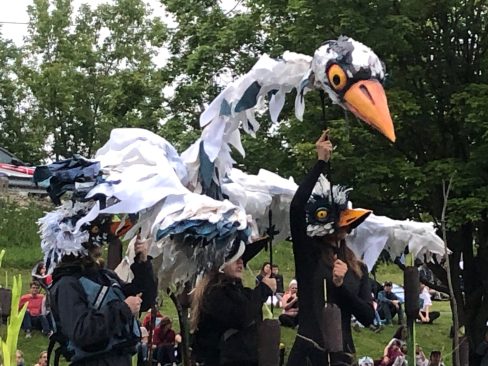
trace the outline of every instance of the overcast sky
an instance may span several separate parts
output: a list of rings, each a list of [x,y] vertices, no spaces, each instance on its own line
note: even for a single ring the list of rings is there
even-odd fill
[[[23,43],[23,39],[27,34],[27,24],[6,24],[3,22],[8,22],[27,23],[29,19],[27,12],[27,6],[32,4],[34,0],[0,0],[0,23],[1,27],[0,30],[4,38],[11,39],[19,46]],[[164,17],[164,9],[159,0],[145,0],[152,7],[154,15]],[[110,2],[110,0],[73,0],[75,12],[82,3],[86,3],[94,7],[101,3]],[[220,3],[225,10],[230,10],[240,3],[240,0],[221,0]]]
[[[19,46],[23,43],[23,39],[27,34],[27,24],[6,24],[3,22],[10,22],[27,23],[29,19],[27,12],[27,7],[33,3],[33,0],[0,0],[0,8],[2,9],[0,16],[1,32],[4,38],[11,39]],[[101,3],[110,2],[110,0],[73,0],[75,12],[82,3],[86,3],[93,7],[94,7]],[[163,15],[163,8],[158,0],[147,0],[146,2],[150,4],[153,9],[155,15]]]

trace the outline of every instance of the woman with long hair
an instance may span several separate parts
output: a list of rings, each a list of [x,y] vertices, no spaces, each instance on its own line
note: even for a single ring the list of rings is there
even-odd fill
[[[52,275],[47,273],[46,264],[42,261],[36,264],[32,271],[32,279],[37,281],[41,283],[42,287],[44,288],[50,285],[52,281]]]
[[[257,328],[262,319],[262,304],[276,289],[276,280],[269,277],[264,277],[254,290],[243,286],[242,280],[244,265],[243,257],[223,265],[221,269],[215,269],[206,274],[198,283],[192,295],[191,329],[194,335],[193,340],[193,356],[196,361],[206,366],[221,366],[225,365],[242,366],[256,366],[258,361],[257,348]]]
[[[288,360],[288,366],[299,366],[307,364],[320,365],[331,365],[351,365],[354,361],[355,349],[351,332],[351,319],[352,315],[365,326],[371,325],[374,318],[374,312],[367,268],[346,245],[345,238],[348,232],[362,222],[371,211],[348,208],[347,190],[339,186],[335,186],[331,189],[330,185],[321,174],[325,170],[332,151],[332,145],[328,138],[328,131],[325,131],[316,143],[318,161],[308,174],[296,192],[290,207],[290,222],[297,281],[300,286],[299,307],[300,311],[298,332]],[[324,282],[327,290],[327,301],[337,305],[341,313],[343,352],[329,353],[324,348],[324,341],[321,329],[330,325],[323,323],[322,314],[325,303],[324,294]]]
[[[264,277],[271,277],[272,272],[271,268],[271,264],[268,262],[264,262],[262,266],[261,267],[260,272],[256,277],[256,285],[260,282],[261,282]]]

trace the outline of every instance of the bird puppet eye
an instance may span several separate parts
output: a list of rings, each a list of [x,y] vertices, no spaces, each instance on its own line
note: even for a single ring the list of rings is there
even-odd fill
[[[324,208],[320,208],[316,210],[315,215],[317,220],[319,221],[323,221],[327,218],[328,214],[327,210]]]
[[[330,85],[336,90],[341,90],[346,86],[348,78],[344,70],[338,64],[334,64],[329,67],[327,71],[327,75],[329,82]]]

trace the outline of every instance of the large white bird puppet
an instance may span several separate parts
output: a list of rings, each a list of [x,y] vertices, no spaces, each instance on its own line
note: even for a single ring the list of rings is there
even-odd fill
[[[303,114],[305,92],[314,88],[320,88],[326,91],[333,102],[339,104],[376,128],[393,142],[395,137],[384,91],[381,85],[385,74],[383,64],[369,48],[347,37],[341,37],[337,40],[325,42],[312,57],[287,52],[279,61],[264,55],[250,72],[229,85],[209,106],[201,116],[202,136],[180,157],[172,145],[162,137],[141,129],[116,129],[112,131],[109,141],[98,151],[94,159],[74,158],[36,169],[35,180],[49,187],[50,196],[60,205],[59,197],[66,191],[72,191],[72,200],[65,203],[39,220],[43,251],[48,264],[55,265],[65,254],[84,255],[89,245],[101,245],[109,236],[125,234],[127,240],[139,235],[152,241],[151,250],[157,264],[161,288],[173,286],[178,288],[210,268],[221,265],[231,257],[241,255],[245,245],[261,234],[264,222],[258,218],[270,209],[285,220],[287,216],[287,196],[293,192],[289,186],[275,186],[260,194],[268,196],[266,208],[250,206],[251,201],[237,194],[237,186],[231,187],[232,183],[245,178],[237,171],[232,171],[231,145],[244,154],[240,138],[239,127],[252,134],[259,128],[253,114],[262,104],[264,95],[272,94],[269,105],[272,118],[276,121],[283,105],[285,94],[297,88],[296,111],[298,118]],[[120,229],[129,219],[135,224],[128,231]],[[112,220],[114,214],[122,217],[122,224],[113,225]],[[234,202],[224,199],[225,194]]]
[[[382,83],[385,77],[385,67],[376,54],[367,46],[350,38],[342,36],[337,39],[324,42],[315,52],[314,57],[286,51],[280,59],[273,59],[264,54],[249,72],[228,85],[210,104],[200,117],[200,124],[204,129],[200,138],[181,155],[189,170],[189,183],[197,191],[206,193],[215,191],[214,182],[218,187],[231,170],[234,162],[231,156],[231,145],[244,156],[245,152],[241,142],[239,127],[253,136],[260,127],[255,118],[255,113],[263,108],[267,97],[269,101],[269,110],[272,121],[276,122],[284,105],[286,94],[296,88],[295,111],[296,117],[301,121],[304,110],[304,97],[307,92],[314,89],[325,91],[332,102],[353,113],[359,118],[379,131],[391,141],[395,141],[394,129]]]

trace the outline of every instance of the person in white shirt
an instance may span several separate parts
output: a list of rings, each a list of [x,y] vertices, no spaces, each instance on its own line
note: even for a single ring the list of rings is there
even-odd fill
[[[420,293],[419,297],[420,305],[420,310],[417,318],[420,323],[432,324],[432,322],[440,316],[440,312],[436,311],[430,311],[430,307],[432,306],[431,296],[429,292],[429,288],[421,283],[420,286]]]

